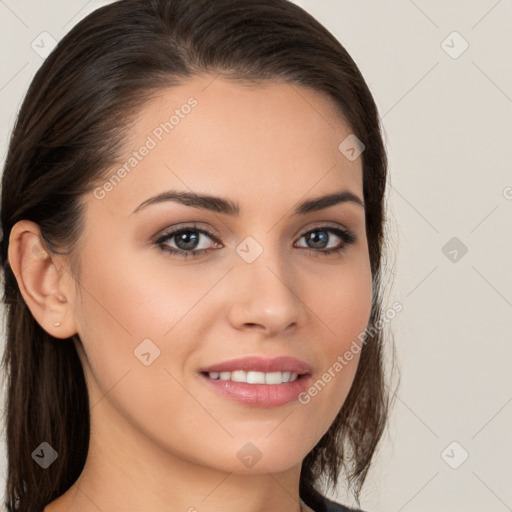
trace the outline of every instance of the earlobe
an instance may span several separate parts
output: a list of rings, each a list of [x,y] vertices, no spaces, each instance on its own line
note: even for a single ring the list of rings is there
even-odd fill
[[[8,262],[16,278],[20,291],[27,306],[36,320],[43,329],[53,336],[60,338],[68,338],[77,332],[69,301],[65,298],[70,295],[72,290],[65,284],[70,282],[70,275],[59,262],[56,256],[49,251],[42,240],[39,226],[31,221],[23,220],[16,223],[11,230],[8,249]]]

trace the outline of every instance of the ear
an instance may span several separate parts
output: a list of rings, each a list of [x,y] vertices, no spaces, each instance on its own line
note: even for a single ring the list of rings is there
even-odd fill
[[[51,335],[57,338],[69,338],[77,332],[71,304],[68,299],[73,299],[73,277],[64,266],[59,257],[48,250],[42,239],[39,226],[31,221],[23,220],[16,223],[11,230],[8,249],[8,262],[17,280],[20,291],[28,307],[36,320],[43,329]]]

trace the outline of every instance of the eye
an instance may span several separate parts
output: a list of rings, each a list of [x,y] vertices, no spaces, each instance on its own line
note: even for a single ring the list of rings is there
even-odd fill
[[[321,226],[313,229],[302,235],[301,239],[304,238],[307,244],[311,244],[306,248],[315,252],[319,252],[324,255],[333,255],[338,254],[345,250],[347,246],[356,242],[356,237],[354,233],[344,228],[328,226]],[[333,237],[329,235],[335,235],[335,238],[342,240],[333,247],[326,248]]]
[[[215,235],[208,230],[192,225],[174,229],[164,234],[155,241],[155,245],[159,246],[163,250],[183,257],[196,256],[199,254],[204,255],[210,251],[209,244],[204,244],[204,239],[211,238],[217,247],[220,243]],[[169,246],[166,242],[175,239],[174,243],[175,247]],[[204,247],[201,247],[201,242],[203,242]]]
[[[208,254],[211,250],[223,247],[217,235],[207,229],[199,227],[195,225],[190,225],[173,229],[160,236],[154,243],[162,250],[175,255],[185,258],[190,256],[196,258]],[[317,254],[319,253],[326,256],[338,254],[345,250],[347,246],[356,242],[356,237],[354,233],[344,228],[329,226],[320,226],[310,230],[301,236],[300,239],[304,238],[306,242],[310,246],[297,246],[300,248],[304,248]],[[333,236],[339,240],[334,247],[328,247]],[[207,243],[207,239],[213,240],[213,248],[211,242]],[[167,243],[172,242],[174,246]]]

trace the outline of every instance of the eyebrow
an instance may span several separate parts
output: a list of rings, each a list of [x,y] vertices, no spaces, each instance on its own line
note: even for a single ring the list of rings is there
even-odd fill
[[[241,211],[239,203],[223,198],[206,194],[173,190],[170,190],[157,195],[142,202],[132,213],[133,214],[150,205],[170,201],[177,202],[187,206],[202,209],[233,216],[239,216]],[[342,203],[353,203],[365,208],[363,200],[349,190],[342,190],[337,192],[302,202],[295,209],[292,214],[299,215],[321,210]]]

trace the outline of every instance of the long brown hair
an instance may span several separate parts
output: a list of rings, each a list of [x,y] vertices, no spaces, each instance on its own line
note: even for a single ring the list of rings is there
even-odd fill
[[[340,42],[306,11],[286,0],[122,0],[98,9],[81,21],[62,39],[37,72],[24,99],[12,133],[2,179],[1,212],[2,235],[0,256],[3,270],[6,311],[6,344],[2,362],[7,384],[5,421],[8,459],[6,505],[15,512],[39,511],[70,488],[83,470],[89,443],[89,414],[87,389],[82,368],[73,343],[50,336],[35,320],[24,301],[7,258],[9,235],[14,224],[23,218],[38,223],[46,247],[55,253],[72,254],[81,234],[84,219],[79,200],[104,178],[106,172],[116,161],[130,122],[152,94],[201,73],[245,80],[281,80],[327,94],[339,108],[357,138],[363,142],[363,190],[366,207],[366,227],[374,289],[369,325],[375,325],[382,316],[381,282],[385,192],[387,161],[376,105],[360,71]],[[382,330],[376,328],[365,340],[355,378],[348,397],[328,431],[304,459],[300,479],[300,496],[310,507],[323,511],[318,487],[323,476],[334,487],[343,468],[346,473],[357,501],[375,451],[385,429],[391,402],[385,379]],[[58,451],[58,458],[47,470],[34,463],[31,454],[44,440]]]

